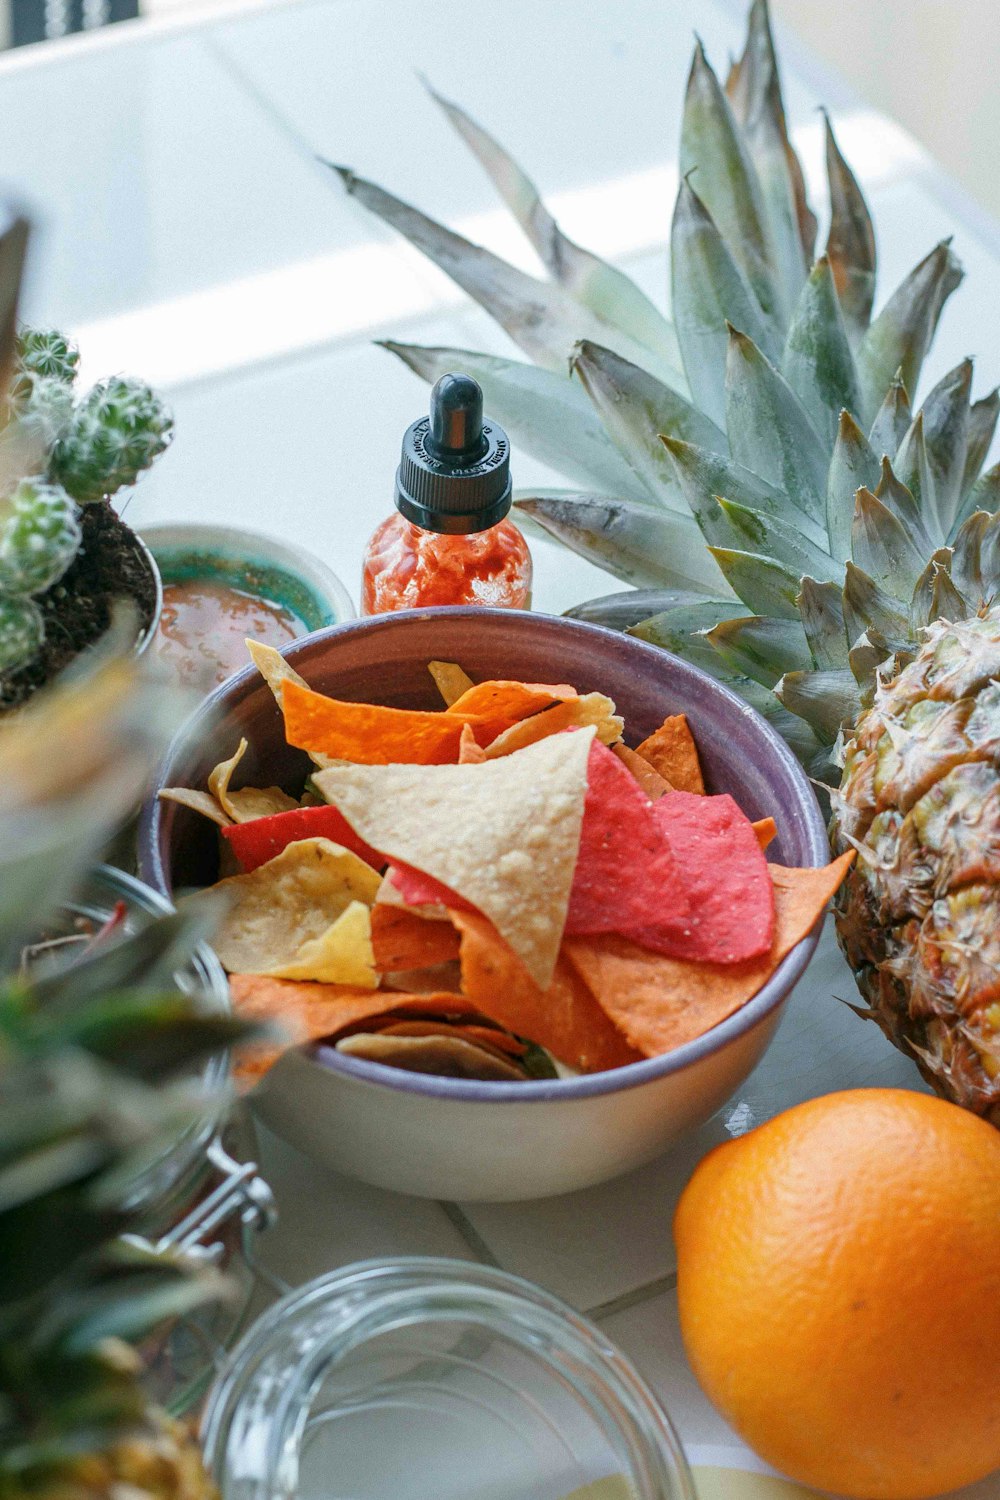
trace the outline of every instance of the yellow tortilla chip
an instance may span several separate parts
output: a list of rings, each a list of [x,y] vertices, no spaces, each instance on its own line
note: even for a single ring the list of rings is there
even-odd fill
[[[428,664],[428,669],[439,691],[446,706],[449,707],[474,685],[472,680],[458,664],[431,660]]]
[[[369,906],[354,900],[321,936],[304,943],[293,961],[263,971],[272,977],[335,983],[370,989],[377,988],[379,980],[374,964]]]
[[[277,787],[262,788],[246,787],[230,792],[230,780],[248,748],[246,739],[242,738],[234,755],[214,768],[208,779],[209,791],[233,823],[242,823],[297,808],[299,803]]]
[[[595,734],[592,726],[577,733],[553,736],[520,752],[478,765],[380,765],[342,764],[316,774],[313,780],[324,797],[337,807],[360,837],[395,860],[433,878],[489,918],[543,989],[551,982],[562,936],[579,845],[590,746]]]
[[[696,744],[689,727],[686,715],[680,714],[668,717],[660,728],[639,745],[638,753],[669,781],[674,789],[696,794],[705,794],[705,789]]]
[[[615,934],[565,939],[563,951],[606,1013],[633,1046],[647,1057],[668,1052],[703,1034],[739,1009],[759,991],[789,952],[809,933],[843,879],[854,856],[853,851],[825,867],[800,869],[769,866],[775,897],[776,926],[771,952],[765,957],[734,966],[671,959],[642,948]]]
[[[292,682],[304,688],[309,686],[305,681],[285,659],[276,648],[247,638],[245,642],[252,661],[257,667],[274,697],[279,708],[282,708],[282,690],[286,682]],[[331,763],[330,757],[317,753],[310,753],[310,758],[316,766],[324,767]]]
[[[604,744],[611,745],[621,738],[624,725],[622,718],[616,715],[614,702],[602,694],[592,693],[583,696],[562,701],[514,725],[497,736],[486,749],[487,760],[491,760],[506,756],[570,728],[594,727],[598,737]]]
[[[333,923],[355,901],[367,907],[374,901],[381,877],[354,853],[326,839],[316,838],[291,843],[273,859],[249,873],[228,878],[210,888],[210,892],[224,892],[230,903],[214,934],[213,947],[228,972],[266,974],[298,962],[306,945],[326,937]],[[204,899],[209,891],[186,898],[194,903]]]
[[[233,819],[223,809],[215,798],[206,792],[185,788],[165,788],[158,793],[160,800],[172,802],[202,814],[220,827],[231,826]]]

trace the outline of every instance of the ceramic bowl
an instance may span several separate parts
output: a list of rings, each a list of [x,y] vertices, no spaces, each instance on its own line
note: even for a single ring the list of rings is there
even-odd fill
[[[178,523],[143,527],[142,540],[154,558],[165,583],[184,582],[194,578],[212,580],[268,598],[292,612],[310,632],[353,618],[355,611],[348,591],[334,572],[305,550],[262,533],[209,524]]]
[[[776,1028],[784,1002],[809,961],[819,935],[819,923],[747,1005],[707,1033],[667,1055],[594,1076],[520,1084],[483,1083],[413,1074],[341,1055],[331,1048],[287,1054],[257,1091],[258,1113],[269,1126],[315,1159],[388,1189],[450,1200],[517,1200],[568,1192],[623,1173],[659,1155],[679,1134],[709,1118],[738,1087],[761,1056]],[[768,857],[787,865],[822,865],[829,857],[823,820],[809,781],[780,736],[741,700],[697,669],[639,640],[568,619],[474,608],[402,612],[328,629],[294,644],[285,654],[313,687],[341,698],[428,709],[441,707],[425,664],[432,659],[457,660],[475,680],[494,677],[573,682],[581,692],[600,690],[615,699],[633,745],[655,729],[668,713],[686,712],[698,744],[709,791],[732,791],[751,819],[774,815],[779,832]],[[208,771],[245,735],[251,748],[241,768],[248,783],[301,787],[308,765],[305,755],[285,745],[280,717],[268,689],[251,668],[214,692],[177,738],[158,774],[158,785],[204,786]],[[210,882],[217,875],[215,828],[187,810],[153,799],[145,807],[139,836],[142,878],[168,895],[175,887]]]

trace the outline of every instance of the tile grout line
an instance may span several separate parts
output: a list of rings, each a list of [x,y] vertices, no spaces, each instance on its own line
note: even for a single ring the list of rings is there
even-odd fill
[[[640,1305],[666,1292],[674,1290],[677,1284],[677,1274],[675,1270],[607,1301],[595,1305],[585,1310],[585,1316],[596,1321],[606,1318]]]
[[[457,1203],[438,1199],[438,1205],[453,1227],[469,1247],[476,1259],[482,1263],[498,1269],[503,1269],[500,1262],[491,1249],[486,1241],[480,1234]]]

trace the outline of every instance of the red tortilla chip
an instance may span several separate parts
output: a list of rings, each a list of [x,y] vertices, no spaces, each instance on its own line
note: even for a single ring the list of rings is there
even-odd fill
[[[654,954],[615,934],[566,939],[563,952],[596,999],[632,1045],[646,1057],[666,1053],[698,1037],[734,1013],[760,990],[786,955],[812,930],[831,896],[835,893],[855,856],[851,850],[835,862],[817,870],[769,866],[777,914],[774,940],[767,956],[739,966],[694,963]]]
[[[761,850],[766,850],[777,834],[777,826],[773,818],[769,817],[756,821],[752,825]]]
[[[665,778],[642,756],[619,741],[611,747],[612,751],[624,764],[650,801],[655,801],[666,792],[673,789],[670,782]]]
[[[561,956],[551,983],[544,992],[531,978],[526,968],[486,919],[474,913],[454,912],[451,918],[461,934],[461,960],[463,992],[476,1009],[510,1031],[548,1049],[558,1061],[586,1072],[602,1071],[638,1060],[639,1055],[627,1042],[594,998],[581,978]]]
[[[595,739],[588,758],[588,783],[578,856],[571,892],[565,931],[567,935],[584,935],[610,931],[634,936],[656,930],[665,942],[672,936],[676,944],[687,946],[694,918],[670,844],[659,827],[651,804],[631,774],[614,754]]]
[[[450,922],[426,919],[401,907],[376,902],[371,909],[371,936],[375,968],[383,974],[430,967],[458,959],[460,948],[459,935]]]
[[[458,759],[463,727],[466,720],[446,712],[409,711],[368,704],[346,702],[326,697],[290,680],[283,685],[282,699],[287,743],[295,747],[335,759],[364,764],[454,764]]]
[[[638,753],[677,790],[702,795],[705,791],[696,744],[690,730],[685,714],[667,717],[661,727],[638,746]]]
[[[576,689],[565,684],[532,684],[515,681],[492,680],[475,684],[447,708],[446,713],[493,721],[500,721],[508,725],[518,722],[558,701],[577,698]]]
[[[327,804],[296,808],[221,828],[220,832],[230,846],[243,872],[249,873],[278,855],[292,842],[318,837],[326,838],[352,851],[377,870],[385,864],[384,858],[361,840],[336,808]]]

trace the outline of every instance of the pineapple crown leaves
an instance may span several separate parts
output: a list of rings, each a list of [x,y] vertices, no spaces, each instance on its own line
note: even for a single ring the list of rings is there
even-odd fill
[[[481,382],[487,407],[525,450],[566,475],[574,489],[518,494],[519,511],[564,544],[642,592],[648,614],[633,600],[594,601],[570,613],[634,630],[728,681],[782,729],[815,774],[830,775],[838,727],[872,696],[876,663],[907,660],[918,629],[939,614],[975,614],[1000,589],[1000,466],[982,472],[1000,411],[998,392],[973,401],[971,360],[944,375],[915,413],[910,407],[942,310],[963,275],[948,240],[933,248],[875,313],[876,233],[862,191],[823,113],[830,212],[825,244],[816,257],[818,227],[788,130],[766,0],[752,0],[745,48],[722,84],[698,42],[689,75],[681,127],[680,182],[670,232],[671,319],[659,311],[625,275],[566,237],[517,162],[459,106],[431,94],[485,170],[540,257],[547,278],[532,278],[346,169],[337,169],[348,191],[417,246],[485,309],[538,368],[494,354],[387,343],[387,348],[428,381],[461,367]]]

